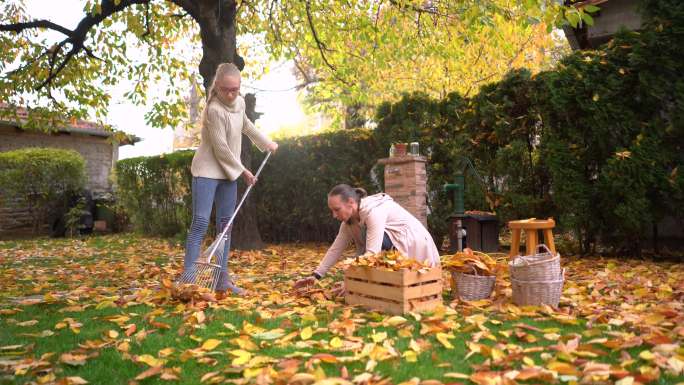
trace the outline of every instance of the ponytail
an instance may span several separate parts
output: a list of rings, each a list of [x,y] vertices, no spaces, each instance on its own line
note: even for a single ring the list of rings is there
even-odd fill
[[[357,204],[360,203],[360,200],[368,195],[365,189],[357,187],[358,188],[353,188],[346,184],[339,184],[332,188],[328,194],[329,197],[335,196],[339,196],[345,202],[351,199],[356,200]]]

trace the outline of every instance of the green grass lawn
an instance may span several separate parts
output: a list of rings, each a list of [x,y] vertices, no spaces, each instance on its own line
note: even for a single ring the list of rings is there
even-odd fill
[[[310,272],[326,249],[321,245],[276,245],[262,251],[235,253],[230,265],[240,284],[252,293],[246,298],[230,297],[218,303],[199,299],[186,303],[174,299],[166,287],[181,266],[183,246],[127,234],[71,240],[39,240],[0,242],[0,383],[121,384],[181,383],[186,384],[227,383],[281,384],[318,382],[325,384],[352,382],[358,384],[439,382],[468,384],[565,383],[675,384],[684,382],[684,363],[683,266],[674,264],[569,258],[563,260],[569,272],[560,308],[518,308],[510,303],[510,289],[503,279],[493,300],[472,304],[452,302],[445,287],[444,306],[433,312],[395,317],[346,306],[343,301],[326,299],[322,294],[303,298],[291,295],[291,279]],[[324,293],[340,275],[339,271],[320,282]]]

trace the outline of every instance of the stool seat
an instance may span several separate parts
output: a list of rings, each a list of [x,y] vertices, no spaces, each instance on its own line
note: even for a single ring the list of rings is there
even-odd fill
[[[520,245],[521,235],[521,231],[525,229],[526,237],[526,255],[533,255],[536,251],[538,243],[538,237],[537,230],[543,230],[544,242],[553,255],[556,253],[552,230],[555,226],[555,222],[552,218],[542,219],[531,218],[529,219],[512,221],[508,222],[508,226],[512,231],[511,249],[510,247],[509,257],[512,258],[518,254]]]

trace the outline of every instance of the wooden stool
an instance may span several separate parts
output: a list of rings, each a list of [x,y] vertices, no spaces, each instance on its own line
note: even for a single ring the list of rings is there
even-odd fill
[[[511,258],[518,255],[521,237],[521,230],[525,230],[526,236],[526,255],[531,255],[535,254],[538,243],[538,230],[543,230],[544,242],[554,256],[556,253],[552,230],[555,225],[555,221],[551,218],[544,220],[529,218],[531,219],[511,221],[507,223],[512,232],[512,238],[509,256]]]

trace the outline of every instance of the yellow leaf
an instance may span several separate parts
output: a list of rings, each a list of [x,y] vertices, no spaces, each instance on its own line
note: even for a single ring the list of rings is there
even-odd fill
[[[220,343],[221,345],[221,341],[216,339],[208,339],[202,344],[201,349],[209,351],[215,349]]]
[[[523,359],[523,363],[524,363],[529,366],[535,366],[535,363],[533,359],[527,356],[524,356]]]
[[[376,343],[380,343],[384,341],[387,337],[387,333],[385,332],[381,332],[379,333],[375,333],[371,334],[371,336],[372,340]]]
[[[314,372],[314,377],[316,381],[319,381],[324,379],[327,377],[325,373],[325,372],[321,366],[318,366]]]
[[[163,365],[166,361],[166,360],[156,358],[148,354],[143,354],[145,355],[141,355],[136,358],[136,362],[141,362],[146,364],[152,367],[159,366]]]
[[[171,355],[174,351],[174,348],[169,347],[159,351],[158,354],[161,357],[167,357]]]
[[[331,347],[337,349],[342,347],[343,346],[343,342],[340,338],[336,336],[331,339],[329,343]]]
[[[553,361],[547,365],[547,369],[548,369],[562,375],[570,375],[577,376],[580,374],[576,367],[571,365],[567,363],[557,361]]]
[[[491,356],[494,361],[498,361],[502,359],[506,356],[504,352],[501,350],[497,348],[492,348],[490,354],[491,352]]]
[[[402,357],[408,362],[417,362],[417,355],[415,351],[411,350],[407,350],[403,352]]]
[[[436,337],[439,342],[446,348],[449,349],[453,349],[454,347],[448,340],[450,337],[448,334],[439,332],[441,333],[437,333]],[[451,336],[452,339],[454,337],[452,336]]]
[[[307,326],[300,332],[300,338],[303,340],[307,340],[311,338],[313,334],[311,327]]]
[[[640,358],[644,360],[650,361],[656,358],[655,357],[655,356],[651,351],[647,350],[643,350],[639,355]]]
[[[232,361],[232,365],[236,366],[240,366],[245,364],[246,363],[251,359],[252,355],[250,352],[240,349],[235,349],[237,350],[233,350],[229,351],[230,354],[236,357]]]
[[[116,339],[118,337],[119,333],[117,331],[113,330],[109,330],[107,333],[107,336],[112,339]]]
[[[399,316],[394,316],[387,319],[386,323],[391,326],[395,327],[404,323],[408,321],[403,317]]]

